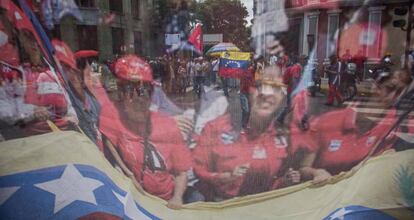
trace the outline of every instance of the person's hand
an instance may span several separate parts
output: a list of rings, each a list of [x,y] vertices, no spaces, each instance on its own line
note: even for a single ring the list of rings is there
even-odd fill
[[[218,182],[223,183],[228,183],[234,180],[234,176],[233,178],[232,173],[228,172],[225,172],[217,174]]]
[[[246,174],[248,169],[250,168],[250,164],[244,164],[240,165],[236,167],[235,168],[232,173],[232,175],[236,177],[245,175]]]
[[[314,177],[312,181],[312,183],[317,184],[325,181],[332,177],[332,175],[330,173],[323,169],[319,169],[315,171]]]
[[[289,185],[300,183],[301,179],[301,176],[299,171],[295,170],[294,170],[291,168],[289,168],[289,169],[285,176],[286,178],[286,183]]]
[[[183,202],[182,198],[177,196],[173,196],[168,202],[167,207],[171,209],[175,209],[177,210],[182,208]]]
[[[182,133],[186,135],[190,133],[193,129],[194,125],[194,119],[187,117],[184,115],[177,115],[179,116],[175,116],[174,118],[177,123],[178,127]]]
[[[45,121],[45,120],[49,119],[50,114],[49,113],[49,112],[46,107],[41,106],[37,106],[34,108],[34,112],[33,114],[35,118],[36,119],[41,121]]]

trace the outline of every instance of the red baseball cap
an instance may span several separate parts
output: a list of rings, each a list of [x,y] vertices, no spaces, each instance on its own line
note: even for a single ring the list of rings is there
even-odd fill
[[[120,58],[116,61],[115,68],[115,74],[119,77],[126,80],[134,82],[140,81],[151,82],[153,81],[152,70],[149,64],[144,60],[135,55],[127,55]]]
[[[67,65],[73,69],[78,70],[75,59],[74,54],[70,48],[65,42],[56,39],[52,39],[52,44],[55,49],[55,55],[58,60],[63,63]]]

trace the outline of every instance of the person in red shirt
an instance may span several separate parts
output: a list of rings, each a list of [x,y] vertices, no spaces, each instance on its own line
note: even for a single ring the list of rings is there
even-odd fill
[[[168,201],[168,207],[173,208],[179,208],[183,203],[183,195],[187,186],[187,173],[192,167],[192,161],[190,153],[185,144],[181,133],[179,121],[160,112],[152,112],[149,110],[151,99],[152,87],[151,83],[152,77],[140,82],[142,87],[140,95],[125,96],[123,100],[113,103],[106,94],[105,89],[101,86],[93,90],[101,106],[106,106],[100,110],[99,129],[106,140],[106,144],[110,144],[114,146],[120,155],[127,168],[132,172],[135,178],[147,192]],[[124,58],[120,58],[118,62],[122,62]],[[115,75],[120,75],[116,70]]]
[[[341,83],[341,80],[342,74],[345,68],[345,64],[344,64],[340,61],[338,61],[338,58],[335,54],[330,56],[330,65],[326,67],[325,71],[327,72],[328,76],[328,82],[329,88],[328,92],[327,103],[324,104],[330,106],[334,103],[335,99],[335,97],[337,101],[339,106],[342,105],[343,100],[339,90],[339,87]]]
[[[353,58],[350,52],[350,49],[346,49],[346,52],[342,55],[341,60],[341,62],[346,63],[350,62],[350,60],[351,62]]]
[[[52,69],[43,55],[43,49],[38,36],[29,19],[18,7],[11,2],[6,3],[9,7],[1,13],[1,23],[8,36],[8,44],[4,45],[7,50],[1,50],[0,56],[7,59],[2,59],[4,65],[13,70],[11,78],[14,85],[13,97],[16,105],[16,120],[15,124],[25,130],[24,135],[40,134],[52,131],[46,120],[50,120],[61,129],[73,129],[74,125],[77,121],[76,115],[71,107],[71,104],[57,74]]]
[[[353,62],[356,64],[357,69],[357,73],[358,79],[362,81],[363,80],[364,64],[367,59],[365,55],[364,55],[362,49],[358,50],[357,54],[354,55],[352,61]]]
[[[293,59],[293,64],[289,66],[286,70],[283,75],[283,83],[287,85],[286,105],[280,114],[277,119],[277,122],[281,125],[283,125],[286,116],[291,109],[292,93],[299,83],[300,82],[303,70],[303,66],[306,64],[307,60],[306,56],[304,55],[303,55],[296,59],[297,60]]]
[[[242,113],[241,119],[242,123],[242,129],[247,129],[247,125],[249,117],[250,107],[249,96],[251,88],[253,88],[255,84],[254,77],[255,69],[253,65],[251,64],[248,69],[243,75],[240,80],[240,102]]]
[[[395,108],[390,108],[402,91],[390,76],[380,76],[376,81],[376,85],[374,89],[377,95],[383,103],[385,117],[379,123],[369,119],[365,113],[357,112],[357,110],[351,107],[340,110],[329,112],[318,117],[311,121],[310,127],[307,131],[299,132],[292,132],[292,149],[295,153],[301,151],[305,153],[300,170],[304,179],[311,179],[317,183],[328,179],[331,175],[335,175],[343,171],[348,171],[366,158],[371,155],[376,155],[390,149],[395,141],[396,137],[394,131],[387,135],[387,132],[398,119]],[[379,148],[374,149],[378,140],[385,139]]]
[[[249,120],[249,128],[245,134],[236,133],[232,132],[229,119],[229,115],[224,115],[208,123],[201,133],[202,136],[211,138],[200,139],[193,153],[195,174],[200,178],[201,182],[208,186],[207,190],[210,197],[205,195],[207,199],[217,201],[234,197],[258,193],[282,187],[290,184],[299,182],[300,178],[298,172],[290,169],[286,172],[282,167],[283,162],[287,155],[287,141],[285,137],[277,133],[272,125],[274,115],[284,97],[282,78],[280,68],[274,66],[265,69],[261,83],[258,89],[252,93],[252,97],[251,114]],[[207,139],[206,143],[202,141]]]

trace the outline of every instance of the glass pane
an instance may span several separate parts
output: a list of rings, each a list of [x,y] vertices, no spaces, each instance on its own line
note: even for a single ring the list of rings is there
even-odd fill
[[[414,125],[413,114],[414,43],[412,37],[412,1],[291,0],[90,0],[0,0],[0,165],[0,211],[2,219],[106,219],[107,215],[121,219],[221,219],[274,219],[281,216],[287,219],[383,219],[411,218],[412,214]]]

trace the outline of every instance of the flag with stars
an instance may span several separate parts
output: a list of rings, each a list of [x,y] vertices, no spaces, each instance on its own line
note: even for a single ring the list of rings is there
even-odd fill
[[[85,137],[73,132],[66,132],[59,135],[53,134],[43,135],[29,139],[31,144],[45,143],[37,149],[38,156],[32,155],[34,159],[23,158],[22,154],[16,153],[14,158],[23,163],[30,164],[32,168],[27,168],[20,171],[6,174],[10,170],[2,169],[0,175],[0,219],[122,219],[161,219],[146,210],[136,199],[137,191],[118,180],[113,175],[109,175],[104,161],[99,162],[93,159],[99,152],[93,144],[89,148],[84,144],[89,142]],[[50,143],[61,144],[76,151],[83,152],[89,161],[82,161],[74,157],[74,151],[70,150],[60,156],[53,154],[64,149],[59,147],[52,150],[46,140]],[[0,151],[15,146],[2,144]],[[10,165],[11,159],[6,159],[2,157],[2,161]],[[67,144],[71,138],[74,144]],[[43,153],[45,149],[50,153]],[[36,160],[42,164],[32,162]],[[83,146],[79,149],[75,146]]]
[[[118,219],[175,219],[186,220],[235,219],[239,220],[296,219],[350,220],[369,219],[389,220],[398,219],[413,219],[414,185],[414,150],[383,155],[368,161],[356,173],[344,173],[334,177],[333,181],[321,186],[315,186],[308,182],[274,191],[232,199],[216,203],[206,203],[200,202],[184,205],[183,209],[177,210],[168,209],[166,201],[137,190],[130,179],[110,164],[94,144],[82,134],[72,131],[65,131],[0,142],[0,219],[103,219],[107,220]]]
[[[250,53],[244,52],[233,52],[227,51],[229,52],[223,52],[220,58],[219,69],[219,75],[225,77],[235,78],[239,78],[244,74],[245,74],[249,66],[250,60]]]

